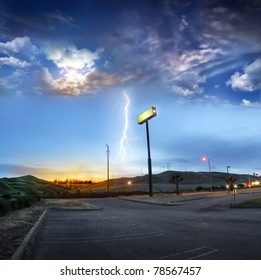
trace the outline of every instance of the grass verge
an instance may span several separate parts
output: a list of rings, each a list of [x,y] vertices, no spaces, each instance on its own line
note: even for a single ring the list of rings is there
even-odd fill
[[[257,199],[250,200],[236,204],[236,207],[241,208],[261,208],[261,198],[257,198]]]

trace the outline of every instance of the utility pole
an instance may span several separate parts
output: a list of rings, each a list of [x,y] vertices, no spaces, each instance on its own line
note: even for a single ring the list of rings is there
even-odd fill
[[[109,198],[109,157],[110,151],[109,146],[110,145],[106,144],[107,161],[107,195]]]
[[[227,166],[227,178],[228,176],[229,172],[229,168],[232,166]]]

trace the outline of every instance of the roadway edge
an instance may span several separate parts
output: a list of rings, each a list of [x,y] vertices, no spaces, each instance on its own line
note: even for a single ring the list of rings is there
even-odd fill
[[[154,205],[167,206],[177,206],[182,205],[184,201],[177,202],[171,203],[158,202],[154,202],[143,200],[138,200],[127,198],[118,197],[117,199],[129,201],[133,202],[142,203]]]
[[[18,248],[11,258],[11,260],[21,260],[29,243],[33,238],[36,234],[38,230],[40,225],[44,220],[46,216],[48,210],[44,210],[40,217],[39,218],[34,225],[27,234]]]

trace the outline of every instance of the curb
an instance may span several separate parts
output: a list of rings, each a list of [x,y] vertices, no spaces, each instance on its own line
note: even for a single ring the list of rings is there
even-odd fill
[[[69,208],[55,207],[49,208],[49,210],[56,211],[90,211],[101,210],[102,208],[100,207],[92,206],[92,208]]]
[[[20,245],[15,252],[11,258],[11,260],[20,260],[22,259],[26,249],[31,240],[34,238],[38,230],[40,225],[44,220],[48,211],[88,211],[101,210],[102,208],[94,206],[91,207],[93,208],[86,208],[82,209],[78,208],[56,208],[54,207],[43,211],[43,212],[39,218],[27,234]]]
[[[183,204],[183,201],[179,202],[171,203],[160,203],[154,202],[144,201],[132,199],[118,198],[119,199],[133,202],[142,203],[154,205],[167,206],[177,206]]]
[[[27,247],[29,243],[36,234],[40,224],[42,223],[46,215],[48,210],[44,210],[42,214],[34,225],[31,229],[27,234],[22,242],[16,251],[11,258],[11,260],[21,260]]]

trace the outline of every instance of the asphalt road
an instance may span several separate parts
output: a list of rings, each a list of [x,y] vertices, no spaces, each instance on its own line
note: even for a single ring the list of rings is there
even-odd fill
[[[176,206],[163,206],[122,200],[114,198],[96,199],[87,199],[88,203],[101,207],[101,210],[89,211],[49,211],[45,221],[40,229],[30,253],[24,258],[45,260],[52,259],[104,260],[161,259],[186,260],[190,259],[211,260],[246,260],[261,259],[261,209],[233,209],[228,207],[232,200],[232,196],[227,197],[211,198],[189,201]],[[249,198],[249,194],[237,195],[237,201]]]

